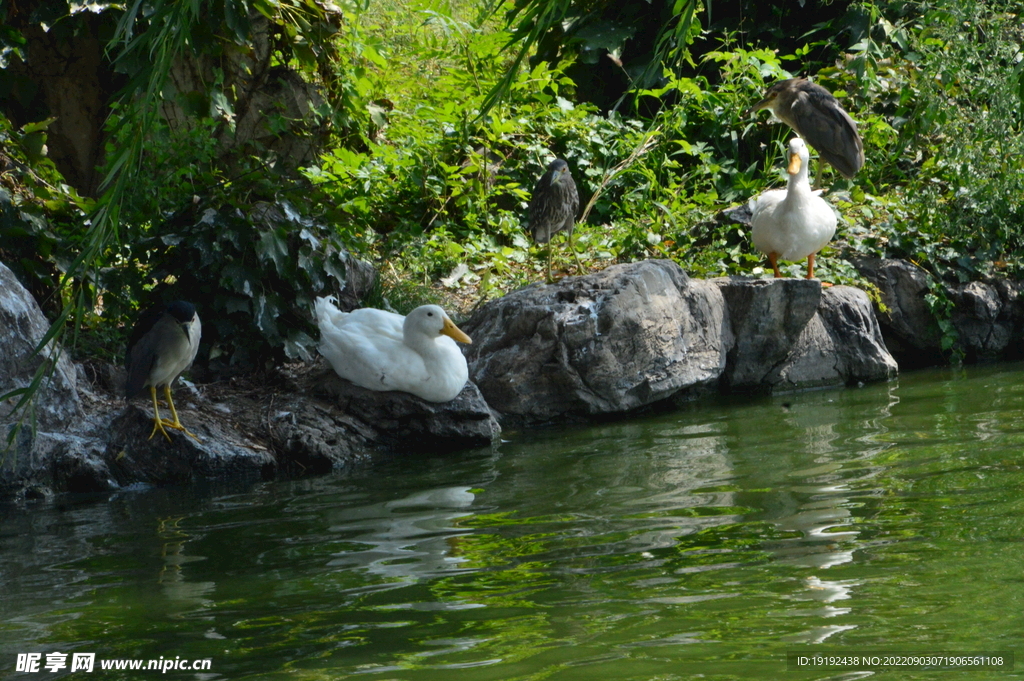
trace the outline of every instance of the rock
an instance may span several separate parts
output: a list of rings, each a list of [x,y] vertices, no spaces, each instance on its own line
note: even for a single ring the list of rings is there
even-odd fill
[[[179,432],[168,430],[171,436],[170,442],[158,432],[150,439],[153,421],[149,411],[117,400],[102,400],[82,418],[77,419],[68,432],[54,433],[25,429],[20,434],[34,456],[17,479],[5,478],[0,489],[0,497],[50,496],[55,493],[71,492],[86,493],[108,492],[139,483],[157,485],[189,483],[199,479],[265,479],[273,476],[278,463],[267,447],[241,434],[221,421],[204,419],[195,409],[182,410],[181,400],[176,400],[184,424],[201,438],[197,441]]]
[[[358,432],[377,447],[394,452],[439,452],[492,445],[502,431],[497,420],[475,384],[470,381],[455,399],[442,403],[429,402],[408,393],[395,391],[382,392],[365,389],[337,376],[332,370],[326,370],[314,378],[317,393],[328,396],[332,404],[340,409],[343,414],[359,421]]]
[[[777,383],[781,364],[790,356],[797,341],[817,311],[821,297],[821,285],[817,280],[794,279],[754,279],[742,277],[732,277],[711,280],[722,291],[735,341],[729,351],[727,364],[723,377],[723,386],[731,390],[763,389]]]
[[[35,348],[48,331],[50,324],[33,298],[4,264],[0,262],[0,348],[0,395],[18,388],[25,388],[31,385],[39,368],[56,360],[53,370],[43,381],[33,403],[33,416],[37,428],[48,431],[62,431],[72,419],[82,416],[82,409],[76,389],[76,372],[67,354],[57,345],[51,342],[44,351],[36,355]],[[0,404],[0,424],[3,436],[7,435],[17,397]]]
[[[328,402],[293,393],[274,408],[269,418],[269,432],[273,447],[278,456],[281,471],[291,475],[318,474],[341,469],[353,463],[368,459],[374,451],[372,438],[376,432],[360,421],[342,413]]]
[[[23,459],[16,478],[8,473],[0,487],[0,497],[41,498],[64,492],[109,492],[140,483],[152,485],[183,484],[199,480],[252,481],[274,477],[330,472],[383,453],[435,452],[490,445],[500,434],[499,424],[474,385],[468,385],[456,399],[444,404],[427,403],[409,394],[367,391],[339,378],[322,364],[317,366],[295,365],[256,385],[242,379],[204,387],[200,390],[179,384],[173,392],[182,423],[201,438],[197,440],[170,429],[170,442],[158,432],[152,438],[152,414],[147,399],[128,404],[106,391],[109,369],[93,366],[87,373],[96,376],[95,394],[86,380],[80,387],[87,414],[65,433],[34,432],[27,428],[20,432],[18,449],[34,453],[32,458]]]
[[[715,223],[719,225],[729,225],[735,223],[741,224],[746,227],[751,227],[752,211],[751,205],[753,200],[737,206],[734,206],[719,212],[715,217]]]
[[[52,453],[59,450],[59,435],[84,415],[76,387],[76,372],[66,353],[56,344],[51,341],[43,352],[35,354],[35,349],[51,326],[36,302],[5,265],[0,263],[0,358],[0,395],[31,385],[39,369],[49,367],[50,371],[43,379],[30,406],[15,413],[19,396],[0,403],[0,497],[24,489],[37,475],[38,471],[49,466]],[[7,447],[10,435],[16,436],[11,447]]]
[[[455,400],[445,403],[430,403],[406,393],[369,391],[340,378],[328,367],[321,363],[311,368],[304,367],[286,379],[283,389],[267,408],[261,409],[265,416],[258,428],[265,428],[281,472],[291,475],[326,472],[342,468],[380,453],[397,454],[436,452],[491,445],[501,434],[498,422],[475,386],[469,383]]]
[[[868,297],[862,290],[843,286],[823,288],[817,280],[793,279],[754,279],[733,277],[713,280],[723,292],[736,340],[728,355],[728,364],[723,376],[723,389],[745,392],[773,392],[886,380],[896,375],[898,366],[886,349]]]
[[[181,412],[183,425],[198,436],[198,440],[176,431],[168,430],[170,441],[158,432],[151,437],[153,422],[150,412],[130,404],[110,424],[107,445],[103,458],[117,487],[141,482],[158,485],[187,483],[200,478],[272,478],[275,471],[277,461],[268,450],[219,420],[207,419],[197,412]]]
[[[786,390],[878,380],[894,376],[896,369],[865,293],[841,286],[823,290],[817,281],[732,279],[693,281],[670,260],[611,266],[603,272],[525,288],[486,305],[463,327],[476,341],[467,349],[471,381],[454,401],[432,404],[405,393],[368,391],[339,378],[323,364],[287,364],[268,374],[208,384],[198,391],[188,383],[174,388],[175,399],[183,423],[202,438],[197,441],[172,430],[170,442],[159,433],[150,439],[152,424],[148,400],[126,405],[120,397],[121,371],[98,363],[80,367],[80,380],[65,357],[56,364],[55,380],[40,395],[38,429],[20,429],[10,453],[0,460],[0,495],[27,498],[62,492],[103,492],[135,484],[178,484],[202,478],[245,479],[329,471],[380,453],[437,452],[492,444],[500,433],[498,418],[524,424],[622,414],[662,402],[686,399],[711,390]],[[962,334],[980,351],[1009,347],[1024,322],[1023,286],[997,282],[957,288]],[[19,363],[0,355],[0,385],[22,386],[26,348],[33,348],[48,326],[38,309],[5,268],[0,270],[0,337],[24,359]]]
[[[902,366],[911,368],[948,363],[941,330],[925,299],[931,291],[929,274],[907,262],[893,259],[857,258],[854,263],[860,273],[879,288],[885,311],[877,311],[886,345]],[[1006,279],[994,279],[963,284],[943,284],[944,294],[954,304],[950,318],[955,347],[967,362],[1024,358],[1024,300],[1020,296],[1024,284]]]
[[[1008,309],[1004,314],[1005,304],[996,287],[982,282],[971,282],[965,285],[950,287],[947,294],[954,303],[952,322],[958,334],[960,346],[967,361],[992,360],[1000,358],[1014,336],[1015,324]],[[1019,328],[1016,337],[1020,336]]]
[[[930,292],[928,272],[904,260],[872,258],[855,258],[852,263],[866,280],[879,288],[885,309],[877,309],[879,320],[886,345],[903,368],[917,368],[943,363],[941,348],[942,335],[925,298]]]
[[[941,349],[941,332],[925,298],[930,291],[928,274],[911,263],[896,259],[856,258],[851,260],[862,276],[878,287],[885,310],[875,309],[886,346],[903,368],[917,368],[945,362]]]
[[[880,325],[874,313],[872,303],[865,292],[857,288],[845,286],[835,286],[823,290],[821,303],[818,312],[834,344],[837,360],[836,369],[846,384],[889,380],[897,375],[899,367],[885,345]]]
[[[1000,298],[1003,306],[999,318],[1009,323],[1013,329],[1004,352],[1004,359],[1019,360],[1024,358],[1024,282],[1005,279],[996,279],[992,283]]]
[[[627,412],[716,383],[725,365],[725,355],[732,338],[719,289],[706,282],[692,280],[672,261],[649,261],[614,266],[587,276],[566,278],[554,285],[533,285],[486,304],[463,327],[475,340],[467,352],[471,378],[491,406],[506,419],[526,423]]]
[[[870,301],[863,291],[852,287],[836,286],[823,289],[819,306],[796,341],[785,361],[766,377],[765,383],[774,391],[854,384],[887,380],[898,374],[898,365],[887,350]]]

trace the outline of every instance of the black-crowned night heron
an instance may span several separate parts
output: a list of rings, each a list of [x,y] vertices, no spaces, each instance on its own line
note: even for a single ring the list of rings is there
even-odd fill
[[[746,112],[745,116],[765,108],[769,109],[819,153],[818,180],[821,174],[821,159],[829,163],[848,179],[852,179],[865,162],[863,144],[854,122],[832,94],[826,89],[803,78],[793,78],[774,83],[767,91],[764,98]]]
[[[761,251],[768,255],[776,277],[782,276],[777,264],[778,260],[798,260],[806,257],[808,262],[807,279],[813,278],[815,254],[833,237],[838,220],[830,205],[809,187],[807,169],[809,157],[807,146],[801,138],[795,136],[789,143],[787,156],[788,160],[787,171],[789,175],[787,188],[765,191],[754,202],[751,219],[753,244]]]
[[[576,261],[578,269],[583,270],[572,243],[573,231],[579,205],[579,198],[576,185],[569,170],[568,164],[563,159],[556,159],[549,164],[545,173],[535,185],[529,206],[529,219],[531,234],[537,244],[548,244],[552,236],[559,231],[568,230],[569,247]],[[551,249],[548,245],[547,277],[550,282]]]
[[[154,410],[154,425],[150,438],[159,430],[170,441],[165,428],[180,430],[193,438],[199,439],[181,424],[173,402],[170,385],[191,365],[197,353],[201,330],[199,317],[193,304],[183,301],[176,301],[166,305],[149,309],[139,317],[130,335],[125,363],[128,373],[125,395],[126,400],[131,400],[149,386]],[[162,387],[174,421],[160,418],[156,391]]]

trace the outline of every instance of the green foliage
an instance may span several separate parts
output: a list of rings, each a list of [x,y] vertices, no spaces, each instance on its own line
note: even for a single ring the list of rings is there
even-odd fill
[[[231,365],[258,366],[286,358],[311,358],[317,335],[310,317],[316,295],[339,294],[347,279],[347,254],[333,231],[298,214],[292,205],[284,200],[274,203],[258,203],[247,208],[247,214],[226,204],[218,208],[198,207],[152,228],[148,237],[129,246],[126,258],[141,268],[138,275],[120,270],[112,271],[104,283],[109,290],[126,292],[125,300],[165,299],[182,298],[196,303],[204,324],[204,346],[209,347],[209,360],[228,361]]]
[[[678,71],[691,60],[688,48],[699,32],[697,14],[700,4],[694,0],[677,0],[670,2],[603,0],[576,2],[569,0],[524,0],[514,4],[506,13],[506,24],[512,28],[506,47],[515,49],[512,65],[493,86],[481,107],[481,113],[487,113],[512,89],[519,68],[534,49],[550,64],[565,60],[594,64],[609,56],[627,73],[634,88],[644,88],[655,84],[666,66]],[[498,7],[498,3],[491,2],[490,8]]]
[[[516,71],[507,84],[508,99],[477,124],[474,117],[484,102],[456,76],[438,78],[409,119],[398,104],[381,144],[354,161],[349,174],[363,181],[363,188],[332,173],[330,179],[349,189],[336,189],[366,227],[373,248],[385,261],[398,262],[423,282],[445,278],[462,262],[471,268],[464,281],[503,291],[532,279],[532,259],[508,257],[527,253],[528,239],[521,223],[532,182],[554,154],[568,159],[584,198],[595,197],[585,224],[578,227],[577,249],[587,262],[671,256],[695,275],[765,274],[763,257],[752,249],[744,226],[716,218],[719,211],[780,183],[775,172],[789,129],[741,116],[771,81],[807,73],[834,92],[859,123],[869,161],[853,183],[827,173],[828,197],[843,216],[836,239],[819,260],[818,274],[827,280],[870,288],[842,258],[845,253],[908,258],[931,272],[935,281],[965,281],[1002,272],[1021,274],[1022,138],[1020,134],[1023,73],[1019,52],[1021,30],[1014,3],[941,3],[923,10],[909,3],[861,3],[805,37],[808,41],[788,54],[754,44],[740,46],[726,33],[714,48],[694,57],[699,65],[695,76],[667,70],[659,87],[636,91],[635,110],[656,112],[644,120],[605,115],[577,103],[563,64]],[[500,72],[481,67],[482,52],[474,73],[481,83]],[[849,40],[844,59],[835,51],[836,35]],[[948,306],[933,306],[940,323],[948,325]],[[478,36],[463,36],[468,51],[476,50]],[[478,174],[491,163],[494,176],[482,179]],[[962,40],[964,29],[978,39]]]
[[[45,156],[46,128],[53,121],[44,121],[15,130],[6,117],[0,114],[0,260],[13,270],[46,309],[52,311],[60,307],[61,295],[54,295],[54,284],[72,261],[79,241],[76,225],[93,204],[65,183],[50,159]]]
[[[316,0],[180,2],[90,5],[87,13],[58,0],[27,19],[72,40],[88,16],[100,15],[112,62],[105,65],[127,80],[109,119],[103,196],[95,202],[82,201],[60,184],[59,172],[32,188],[51,216],[57,210],[45,202],[66,201],[77,210],[67,231],[57,231],[36,220],[12,235],[12,220],[5,220],[5,249],[11,249],[25,279],[48,277],[49,294],[36,297],[57,302],[51,336],[60,336],[69,317],[93,331],[127,321],[152,295],[148,289],[177,279],[192,284],[190,291],[179,289],[174,296],[209,295],[221,285],[237,294],[238,281],[227,273],[231,266],[240,267],[262,284],[250,294],[246,327],[240,302],[231,303],[232,328],[223,328],[225,351],[235,362],[246,352],[251,355],[297,356],[308,353],[308,316],[297,319],[295,307],[307,301],[311,285],[326,293],[343,270],[337,234],[294,217],[297,242],[290,235],[266,236],[276,230],[248,225],[234,213],[221,219],[222,233],[200,220],[187,226],[176,245],[166,231],[167,217],[203,197],[224,210],[265,198],[283,207],[275,191],[262,191],[278,179],[267,163],[226,157],[220,132],[234,126],[238,91],[229,69],[265,60],[272,66],[287,66],[320,83],[330,101],[345,103],[347,64],[340,59],[335,38],[346,14],[366,9],[360,2],[321,3]],[[45,167],[43,126],[22,130],[15,140],[5,129],[4,140],[13,139],[31,162]],[[13,29],[0,30],[0,59],[31,59],[24,36]],[[353,114],[343,105],[335,108],[324,106],[315,114],[333,119],[341,137],[370,118]],[[184,64],[206,79],[202,92],[179,92],[175,89],[184,79],[169,79],[170,72]],[[185,124],[179,119],[172,134],[161,115],[172,101],[197,118]],[[297,126],[279,115],[268,123],[272,130],[285,131]],[[187,250],[203,267],[179,257]],[[211,303],[211,312],[223,311],[218,299]],[[246,151],[265,155],[265,150],[250,145]],[[20,215],[34,215],[19,206]],[[280,305],[275,296],[288,298]]]
[[[751,252],[748,235],[737,224],[713,219],[725,205],[746,199],[766,187],[758,169],[766,165],[764,153],[751,157],[737,130],[754,131],[754,121],[740,117],[768,81],[788,76],[779,57],[771,50],[722,49],[708,54],[703,62],[717,71],[718,86],[704,77],[683,78],[666,71],[661,87],[637,92],[637,107],[661,107],[650,120],[599,114],[594,106],[573,104],[574,84],[564,75],[565,64],[516,71],[507,88],[508,100],[481,119],[477,115],[504,69],[494,35],[455,21],[430,35],[429,61],[438,69],[428,91],[414,85],[419,74],[404,77],[394,61],[368,75],[377,82],[372,90],[395,104],[374,144],[364,153],[337,146],[306,172],[344,216],[336,221],[350,226],[349,234],[402,275],[423,283],[439,282],[456,292],[469,284],[484,298],[539,279],[544,250],[533,248],[522,223],[533,184],[553,156],[567,158],[586,206],[586,222],[577,228],[576,250],[588,261],[624,261],[646,257],[673,257],[697,275],[755,272],[763,258]],[[556,242],[552,251],[557,268],[571,259],[564,246]],[[779,148],[787,133],[775,127],[772,145]],[[387,24],[397,33],[405,28],[395,13]],[[382,47],[379,53],[389,59],[398,55]],[[411,92],[389,91],[394,86],[410,87]]]
[[[143,237],[153,221],[161,221],[183,207],[192,204],[194,197],[208,197],[232,182],[219,162],[220,147],[216,134],[219,123],[212,118],[204,117],[195,120],[190,127],[173,130],[163,121],[154,121],[148,133],[144,151],[144,172],[140,172],[133,182],[132,191],[124,197],[123,210],[132,231]],[[117,159],[117,149],[128,142],[129,133],[124,124],[121,106],[114,105],[107,125],[110,136],[106,146],[107,158]],[[238,185],[249,187],[243,180],[259,173],[260,165],[235,167]]]
[[[1001,270],[1020,275],[1024,209],[1024,177],[1019,160],[1024,152],[1024,139],[1021,135],[1020,45],[1024,37],[1016,2],[940,2],[917,14],[901,3],[882,3],[870,7],[873,27],[854,48],[853,70],[842,74],[841,81],[860,93],[859,101],[870,107],[864,140],[872,147],[864,182],[876,192],[890,195],[884,211],[875,216],[881,253],[918,260],[939,277],[964,281],[989,275]],[[974,39],[963,39],[966,30]]]
[[[1024,135],[1020,135],[1024,74],[1019,50],[1024,38],[1014,2],[863,2],[830,10],[828,22],[785,36],[793,9],[777,8],[777,22],[745,35],[742,43],[729,30],[699,33],[697,4],[676,2],[657,68],[618,113],[582,103],[569,71],[596,50],[629,49],[609,17],[596,10],[588,27],[580,3],[521,3],[512,9],[510,31],[488,23],[487,3],[407,0],[398,3],[342,2],[337,6],[294,0],[281,4],[225,4],[220,28],[196,28],[197,16],[173,3],[158,3],[156,12],[122,21],[120,65],[132,76],[135,96],[113,112],[108,195],[99,202],[90,237],[57,234],[50,246],[75,243],[79,264],[103,256],[105,286],[124,293],[109,305],[111,319],[125,320],[139,302],[170,282],[214,302],[211,312],[230,321],[218,334],[218,350],[235,360],[302,355],[311,331],[304,309],[313,296],[341,282],[330,270],[347,250],[376,261],[387,283],[373,300],[405,310],[439,295],[464,310],[483,299],[541,279],[547,250],[533,246],[524,221],[533,184],[553,157],[568,159],[586,210],[574,244],[586,268],[649,257],[673,258],[695,276],[769,275],[744,226],[720,214],[783,182],[777,170],[790,129],[744,113],[772,81],[805,74],[832,90],[859,124],[869,162],[852,183],[826,171],[827,197],[842,216],[837,237],[817,262],[822,279],[869,288],[843,256],[848,254],[905,257],[929,271],[936,283],[1021,272]],[[227,83],[214,82],[187,129],[168,130],[154,108],[167,62],[183,49],[243,50],[252,17],[243,8],[255,9],[272,23],[276,61],[294,66],[327,91],[334,110],[319,113],[334,122],[332,145],[302,173],[310,186],[277,176],[257,146],[225,163],[214,140],[235,112]],[[527,69],[526,52],[565,17],[576,18],[563,46]],[[259,202],[300,216],[269,226],[239,216]],[[556,270],[571,271],[572,255],[561,236],[550,247]],[[937,287],[930,302],[941,324],[951,310]],[[38,148],[38,131],[20,131],[25,160]],[[198,29],[195,45],[182,44],[181,26]],[[7,36],[4,55],[16,55],[19,46]],[[788,263],[782,269],[802,274],[803,264]],[[206,206],[217,210],[204,222]]]
[[[228,176],[219,159],[214,119],[199,119],[191,128],[173,130],[158,121],[150,131],[145,148],[147,173],[141,174],[131,195],[125,198],[123,213],[131,222],[136,238],[112,250],[107,259],[123,265],[104,269],[102,285],[107,292],[100,320],[85,320],[97,328],[133,318],[147,305],[182,298],[196,303],[204,323],[203,352],[199,360],[241,367],[263,366],[279,360],[312,357],[316,334],[310,315],[317,295],[339,294],[346,282],[348,255],[338,231],[314,220],[297,210],[296,202],[309,202],[309,186],[271,173],[257,158],[233,164],[234,176]],[[119,143],[116,132],[111,145]]]
[[[924,299],[936,320],[941,336],[940,346],[943,352],[948,354],[955,363],[961,362],[964,354],[959,345],[959,335],[952,321],[952,316],[954,309],[954,304],[946,294],[946,289],[939,280],[931,279],[929,283],[929,293],[925,295]]]

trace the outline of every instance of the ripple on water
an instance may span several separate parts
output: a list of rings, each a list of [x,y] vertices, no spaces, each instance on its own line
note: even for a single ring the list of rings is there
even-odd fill
[[[785,672],[785,651],[795,648],[970,652],[1015,648],[1024,637],[1019,613],[1024,593],[1019,567],[1024,523],[1024,476],[1019,452],[1024,439],[1024,387],[1017,365],[905,375],[898,383],[764,398],[729,399],[629,421],[520,433],[496,449],[425,459],[397,459],[330,477],[228,490],[147,490],[121,494],[111,503],[56,506],[7,513],[0,523],[0,660],[28,651],[87,650],[104,657],[208,656],[221,679],[368,676],[391,679],[526,679],[773,678],[842,678],[831,672]],[[948,678],[948,672],[919,672],[915,678]]]

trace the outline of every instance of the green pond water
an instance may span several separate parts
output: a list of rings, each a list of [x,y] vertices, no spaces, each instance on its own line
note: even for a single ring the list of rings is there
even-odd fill
[[[16,678],[189,679],[629,680],[712,679],[1024,679],[1024,365],[911,373],[888,385],[721,401],[604,425],[507,433],[496,448],[423,458],[396,458],[322,478],[243,486],[129,490],[106,500],[77,500],[4,511],[0,523],[0,676]],[[1019,653],[1013,670],[898,668],[861,672],[837,666],[790,669],[787,652],[838,654],[967,655]],[[15,672],[19,653],[94,653],[96,671]],[[101,671],[101,659],[210,659],[207,671]]]

